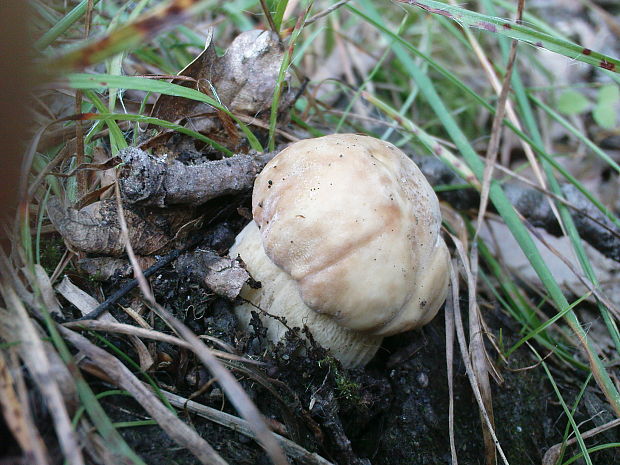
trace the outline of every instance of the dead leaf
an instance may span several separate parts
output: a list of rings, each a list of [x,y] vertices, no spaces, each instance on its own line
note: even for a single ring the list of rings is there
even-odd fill
[[[79,210],[64,206],[57,197],[50,199],[47,206],[49,218],[68,245],[73,249],[88,253],[94,253],[118,257],[124,253],[125,247],[121,239],[121,231],[118,221],[116,202],[108,199],[93,203]],[[129,226],[130,240],[139,255],[150,255],[163,252],[171,247],[174,239],[183,239],[175,235],[192,217],[193,210],[180,208],[174,210],[146,211],[125,207],[125,213]]]
[[[172,80],[173,83],[207,92],[211,96],[232,112],[254,116],[271,108],[272,99],[284,52],[284,47],[275,32],[261,30],[251,30],[242,33],[235,38],[224,56],[218,57],[215,51],[212,30],[207,38],[204,51],[178,74],[193,80],[180,79]],[[218,128],[218,118],[230,133],[230,121],[218,117],[215,109],[207,104],[175,96],[161,95],[153,107],[152,116],[176,123],[187,118],[186,126],[202,132],[210,132]],[[292,100],[291,93],[284,93],[281,107],[290,104]],[[287,72],[285,82],[290,82],[290,76]]]

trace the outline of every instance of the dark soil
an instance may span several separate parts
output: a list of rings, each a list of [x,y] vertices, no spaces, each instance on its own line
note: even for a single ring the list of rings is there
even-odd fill
[[[257,319],[254,334],[239,334],[229,303],[193,285],[179,282],[171,271],[160,275],[154,284],[160,301],[175,309],[178,316],[198,334],[210,334],[267,363],[265,369],[241,368],[234,370],[248,393],[264,414],[281,425],[291,439],[338,465],[428,464],[451,463],[448,427],[448,388],[447,384],[444,323],[442,314],[421,330],[386,339],[382,350],[365,370],[346,371],[322,349],[315,348],[302,355],[303,344],[296,334],[266,353],[262,349],[261,325]],[[511,465],[540,464],[546,449],[561,441],[567,420],[542,367],[514,371],[536,363],[524,350],[510,358],[511,369],[499,366],[504,383],[493,387],[495,421],[500,442]],[[457,346],[455,349],[454,375],[455,431],[459,463],[484,464],[484,453],[479,415]],[[188,413],[182,414],[231,464],[270,464],[264,452],[251,439]],[[156,425],[122,429],[122,433],[132,447],[150,464],[198,464],[192,455],[176,446]],[[153,375],[167,388],[187,397],[210,378],[192,357],[172,346],[160,345],[158,350],[167,354],[166,360]],[[577,412],[575,418],[578,423],[597,415],[595,422],[587,421],[582,428],[582,432],[608,420],[605,401],[593,387],[586,392],[590,407]],[[143,420],[141,409],[126,397],[107,397],[104,404],[114,421]],[[572,393],[565,400],[570,406],[579,389],[579,382],[550,357],[549,362],[564,393]],[[506,344],[513,340],[511,321],[496,310],[484,315],[493,332],[501,331]],[[193,400],[235,414],[218,387],[214,386]],[[620,455],[611,451],[592,454],[594,464],[620,463]],[[608,442],[620,440],[618,433],[613,430],[602,439]],[[568,449],[566,459],[579,452],[573,447]],[[585,442],[591,447],[596,441]]]

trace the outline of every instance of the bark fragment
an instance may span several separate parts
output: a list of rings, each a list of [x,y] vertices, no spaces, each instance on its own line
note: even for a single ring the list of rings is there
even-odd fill
[[[242,33],[235,38],[224,56],[218,57],[215,51],[212,32],[208,35],[204,51],[178,74],[193,80],[174,80],[171,82],[187,87],[196,88],[219,101],[224,106],[233,113],[241,113],[251,116],[255,116],[270,109],[275,87],[285,50],[277,34],[271,31],[251,30]],[[210,105],[193,100],[167,95],[161,95],[153,107],[152,116],[173,122],[185,120],[187,125],[198,131],[212,134],[219,129],[218,116],[224,126],[231,125],[229,120]],[[284,110],[293,100],[289,85],[290,75],[287,71],[284,80],[286,85],[279,109]],[[229,135],[231,128],[225,128]]]
[[[160,207],[178,205],[197,206],[219,196],[242,193],[251,189],[257,174],[275,154],[270,152],[262,154],[240,154],[232,157],[194,165],[186,165],[177,160],[167,161],[155,157],[135,147],[131,147],[121,151],[119,155],[125,164],[119,174],[120,187],[124,199],[131,204]]]
[[[213,251],[208,249],[197,249],[197,250],[187,253],[178,258],[175,265],[176,270],[183,276],[189,277],[192,281],[199,282],[217,294],[232,300],[236,298],[245,282],[249,279],[249,274],[240,264],[237,260],[226,257],[221,257]]]

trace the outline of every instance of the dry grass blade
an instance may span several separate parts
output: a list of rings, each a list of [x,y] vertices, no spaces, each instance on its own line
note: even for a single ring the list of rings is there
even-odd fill
[[[83,315],[87,314],[94,310],[99,304],[94,298],[76,286],[66,277],[56,288],[61,295],[79,309]],[[140,366],[142,370],[146,371],[153,365],[154,361],[144,343],[135,335],[130,335],[130,341],[134,347],[140,359]],[[118,323],[115,317],[106,312],[100,318],[100,322],[107,322],[111,324]]]
[[[485,447],[485,457],[487,465],[493,465],[496,463],[495,444],[490,429],[495,427],[492,398],[492,394],[489,376],[489,362],[483,338],[484,333],[480,308],[477,303],[476,296],[476,278],[474,272],[464,263],[464,267],[467,278],[467,282],[469,301],[469,329],[470,339],[469,352],[475,376],[478,382],[485,409],[490,421],[491,426],[487,428],[483,421],[483,435]],[[461,260],[465,260],[466,256],[461,256]]]
[[[562,449],[577,442],[577,438],[571,438],[565,442],[557,444],[548,449],[544,456],[543,455],[542,465],[556,465],[557,461],[561,454]],[[620,426],[620,419],[615,419],[603,425],[599,426],[581,434],[581,438],[585,439],[591,437],[615,427]]]
[[[617,321],[620,321],[620,311],[613,301],[593,285],[591,281],[578,271],[572,262],[562,253],[551,245],[540,232],[524,219],[522,219],[534,237],[552,253],[561,260],[566,267],[571,271],[597,300],[604,305],[606,309],[610,311]]]
[[[48,452],[35,426],[29,408],[25,385],[22,380],[13,377],[2,351],[0,351],[0,410],[3,415],[5,423],[25,455],[33,458],[34,465],[48,465]],[[20,373],[19,365],[16,357],[12,357],[14,372]],[[14,384],[16,385],[20,395],[16,392]]]
[[[492,428],[495,428],[493,409],[492,394],[489,377],[490,363],[486,350],[483,337],[484,333],[481,312],[476,300],[478,254],[476,246],[472,248],[472,258],[471,269],[468,264],[463,244],[459,241],[457,248],[466,275],[469,301],[469,328],[470,340],[469,353],[475,376],[478,382],[482,397]],[[485,450],[485,458],[487,465],[494,465],[496,461],[495,446],[490,430],[482,421]]]
[[[47,351],[25,307],[12,288],[2,281],[0,289],[5,303],[12,311],[0,310],[0,335],[8,342],[19,342],[20,355],[42,394],[48,406],[63,453],[70,465],[81,465],[85,463],[77,437],[73,429],[65,401]]]
[[[173,406],[187,410],[221,425],[233,429],[242,434],[252,438],[256,438],[247,421],[226,413],[184,398],[166,391],[161,392]],[[279,441],[282,447],[290,457],[305,465],[333,465],[333,464],[317,454],[308,451],[294,442],[286,438],[275,433],[271,433]]]
[[[131,393],[134,398],[159,424],[164,431],[176,442],[189,450],[204,464],[211,464],[226,465],[227,463],[205,440],[200,437],[196,431],[184,423],[162,404],[155,394],[143,385],[135,376],[120,360],[93,344],[84,337],[64,327],[58,328],[64,337],[87,356],[116,384]]]
[[[444,315],[445,317],[446,343],[447,383],[448,381],[449,403],[449,430],[450,446],[452,465],[458,465],[458,460],[456,451],[454,425],[454,397],[453,374],[454,352],[454,318],[452,305],[449,305],[451,295],[453,300],[458,298],[459,292],[457,279],[450,287]]]
[[[47,309],[53,314],[58,316],[62,316],[61,308],[54,291],[51,281],[43,268],[39,265],[34,265],[34,276],[32,276],[36,281],[37,288],[41,294],[41,297]]]
[[[267,453],[276,465],[286,465],[288,461],[281,448],[267,425],[260,412],[235,378],[217,359],[211,351],[188,327],[178,320],[160,305],[156,303],[148,283],[140,267],[136,256],[130,243],[127,225],[124,216],[119,189],[117,183],[115,188],[119,219],[127,254],[133,267],[134,273],[143,294],[150,308],[163,319],[165,323],[169,326],[190,344],[192,350],[218,381],[223,390],[234,406],[249,423],[256,434],[257,439],[265,449]]]
[[[495,446],[504,464],[509,465],[508,461],[500,444],[495,433],[492,421],[487,411],[486,404],[481,390],[480,385],[470,359],[470,353],[467,346],[465,333],[461,316],[460,307],[457,296],[453,292],[452,301],[448,300],[446,305],[451,307],[450,312],[454,313],[455,326],[458,340],[467,375],[475,398],[477,402],[482,420],[493,440]],[[456,246],[462,261],[466,260],[466,256],[461,243],[455,236],[450,235]],[[456,286],[457,278],[455,269],[457,263],[453,263],[450,272],[450,280],[452,287]]]
[[[60,70],[83,68],[101,61],[117,54],[147,40],[163,30],[168,29],[185,20],[192,14],[208,6],[208,2],[197,0],[173,0],[162,6],[157,7],[130,23],[115,30],[108,34],[93,41],[88,42],[83,46],[67,53],[46,63],[46,70],[56,72]]]
[[[488,203],[489,188],[493,173],[494,166],[498,156],[500,140],[502,129],[504,116],[506,111],[507,100],[510,87],[510,81],[516,56],[517,46],[517,41],[512,40],[510,54],[506,72],[497,104],[496,111],[492,125],[491,137],[487,148],[486,157],[486,164],[483,177],[482,187],[479,210],[477,218],[476,233],[473,241],[474,243],[481,227]]]
[[[129,335],[133,337],[139,337],[169,343],[187,349],[191,350],[191,344],[180,338],[153,330],[139,327],[114,321],[90,320],[80,320],[66,323],[62,326],[72,329],[83,329]],[[217,350],[210,349],[213,354],[219,358],[245,363],[257,365],[264,365],[264,363],[233,354]]]

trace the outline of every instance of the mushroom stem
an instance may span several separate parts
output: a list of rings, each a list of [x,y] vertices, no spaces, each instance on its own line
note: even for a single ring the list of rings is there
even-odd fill
[[[245,301],[236,307],[235,311],[243,329],[248,331],[252,311],[262,312],[261,320],[267,331],[267,338],[275,343],[283,339],[288,327],[308,328],[314,340],[321,346],[329,350],[347,368],[361,367],[370,361],[380,347],[383,337],[371,335],[345,328],[334,323],[333,318],[313,311],[305,305],[301,297],[296,281],[272,262],[264,251],[261,235],[256,223],[252,220],[238,236],[230,252],[231,258],[239,256],[244,262],[249,272],[254,279],[261,282],[261,289],[253,289],[246,284],[239,295]],[[286,322],[286,326],[279,320],[283,318]]]

